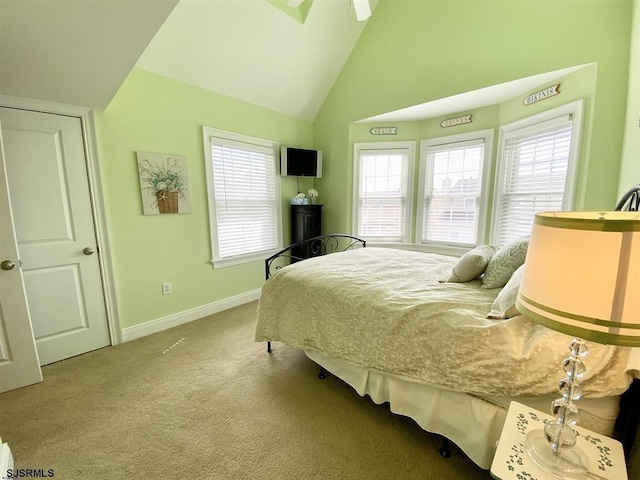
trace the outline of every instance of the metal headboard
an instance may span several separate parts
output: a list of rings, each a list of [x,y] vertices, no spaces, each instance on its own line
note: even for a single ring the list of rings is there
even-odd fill
[[[309,258],[352,249],[366,247],[366,241],[357,237],[343,234],[332,234],[318,236],[297,242],[279,251],[265,260],[265,281],[278,270],[292,263]]]
[[[311,257],[322,256],[332,253],[366,247],[366,241],[357,237],[343,234],[331,234],[318,236],[297,242],[279,251],[265,260],[265,280],[268,280],[275,272],[284,267],[293,263],[304,260]],[[271,353],[271,341],[267,341],[267,352]],[[321,366],[320,378],[324,378],[324,370]]]
[[[616,207],[616,210],[621,211],[623,210],[628,211],[640,211],[640,184],[633,187],[627,192],[621,198]]]

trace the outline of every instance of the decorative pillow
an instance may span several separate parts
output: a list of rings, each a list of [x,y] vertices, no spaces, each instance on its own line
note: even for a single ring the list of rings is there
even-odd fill
[[[499,249],[489,262],[486,268],[481,287],[488,289],[504,287],[517,268],[524,264],[529,241],[529,237],[524,237],[511,242]]]
[[[523,271],[524,269],[524,264],[515,271],[507,283],[502,289],[491,306],[491,309],[487,317],[491,319],[507,319],[520,314],[515,305],[516,300],[519,289]]]
[[[484,271],[496,250],[496,247],[489,245],[483,245],[477,247],[466,253],[461,257],[453,267],[451,274],[446,282],[460,283],[467,282],[479,277]]]

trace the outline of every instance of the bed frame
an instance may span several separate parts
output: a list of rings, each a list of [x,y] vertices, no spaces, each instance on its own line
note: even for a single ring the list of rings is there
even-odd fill
[[[366,247],[366,241],[353,236],[341,234],[331,234],[318,236],[294,243],[274,254],[265,260],[265,280],[267,280],[278,270],[285,266],[311,257],[322,256],[331,253]]]
[[[635,211],[640,211],[640,184],[633,187],[622,196],[616,207],[616,210]]]
[[[295,243],[279,251],[265,260],[265,280],[269,279],[273,274],[283,267],[310,257],[321,256],[331,253],[366,247],[366,241],[354,236],[338,234],[322,235]],[[620,402],[620,411],[615,424],[614,435],[623,445],[626,460],[628,461],[635,442],[637,439],[640,422],[640,380],[635,379],[628,390],[621,395]],[[640,183],[625,193],[617,205],[615,210],[640,211]],[[443,443],[439,451],[442,456],[448,459],[451,455],[450,442],[447,438],[443,437]],[[321,365],[318,378],[322,379],[326,378],[326,371]],[[271,353],[271,342],[267,342],[267,351]]]
[[[314,237],[294,243],[277,252],[265,260],[265,280],[269,280],[271,276],[283,267],[302,260],[313,257],[322,256],[331,253],[366,247],[366,241],[357,237],[343,234],[328,234]],[[326,378],[326,373],[322,367],[318,378]],[[271,341],[267,342],[267,351],[271,354]]]

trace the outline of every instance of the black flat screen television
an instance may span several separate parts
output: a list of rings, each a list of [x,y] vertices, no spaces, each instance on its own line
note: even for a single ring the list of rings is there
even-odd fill
[[[282,176],[290,176],[320,178],[322,175],[322,151],[289,147],[282,147],[280,159]]]

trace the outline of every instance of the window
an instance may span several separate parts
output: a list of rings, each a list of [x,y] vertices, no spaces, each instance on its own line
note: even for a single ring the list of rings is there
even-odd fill
[[[416,243],[421,244],[458,246],[465,247],[474,246],[483,242],[486,207],[487,174],[490,170],[487,165],[491,156],[492,130],[471,133],[421,141],[421,154],[420,179],[416,235]]]
[[[494,218],[491,238],[493,243],[500,245],[519,237],[530,234],[535,213],[543,211],[564,210],[573,208],[573,196],[576,172],[577,152],[582,104],[581,100],[567,105],[501,128],[499,160],[495,189]]]
[[[282,246],[279,178],[277,174],[276,163],[278,143],[270,141],[205,127],[203,131],[207,174],[212,250],[214,267],[220,267],[262,259]]]
[[[389,142],[387,143],[367,143],[355,144],[354,159],[354,206],[353,229],[355,234],[369,240],[384,242],[409,242],[411,229],[412,176],[415,147],[414,142]]]

